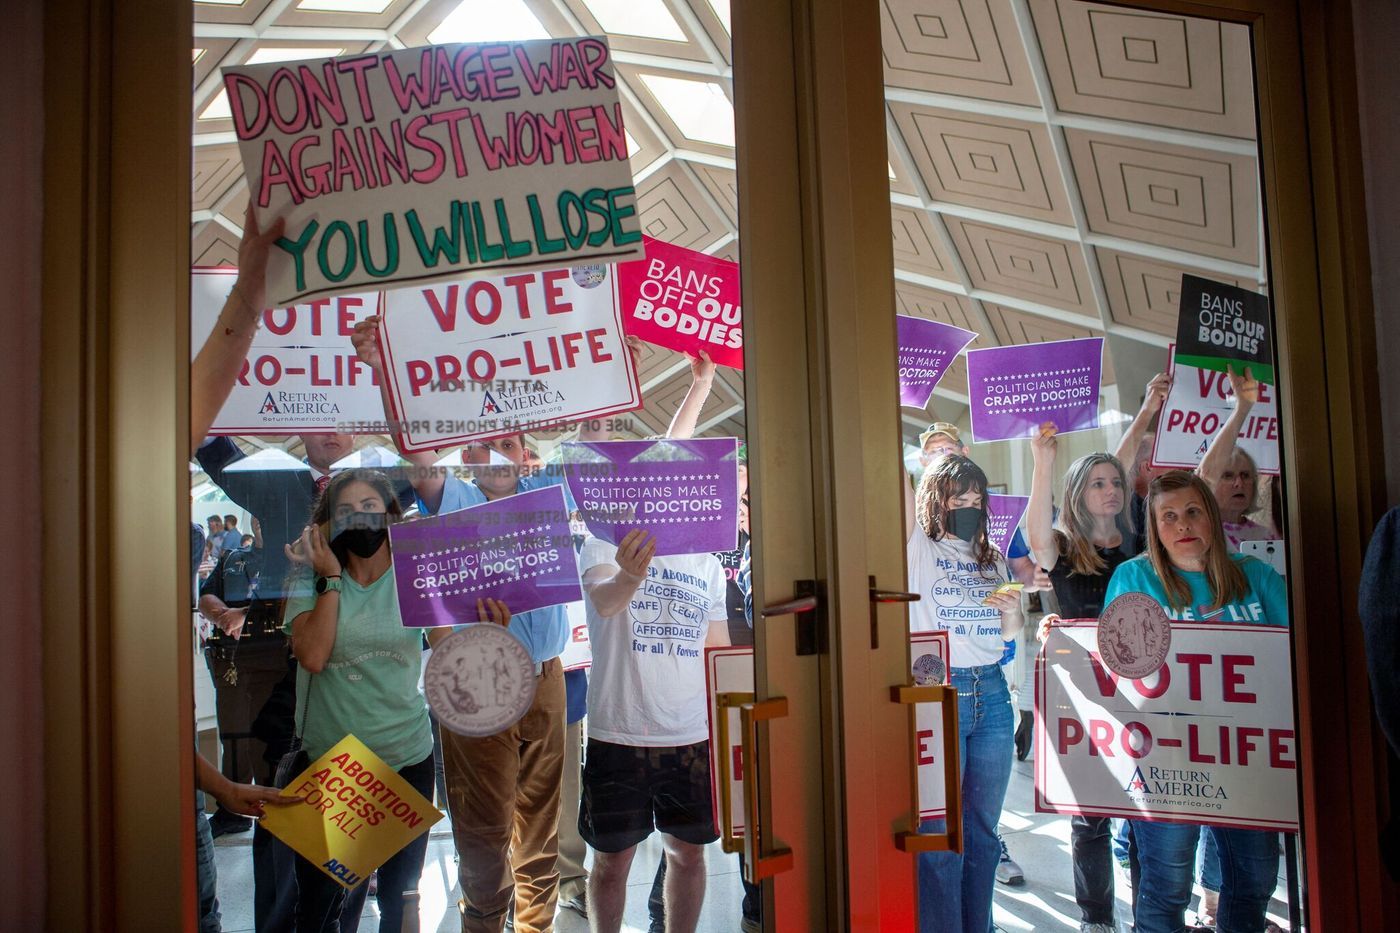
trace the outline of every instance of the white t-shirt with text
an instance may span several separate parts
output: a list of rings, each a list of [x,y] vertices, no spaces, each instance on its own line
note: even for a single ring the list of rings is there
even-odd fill
[[[675,747],[702,742],[708,737],[703,648],[710,623],[726,624],[726,580],[720,562],[710,553],[653,558],[645,578],[625,610],[614,616],[602,617],[589,596],[584,601],[593,657],[588,694],[588,731],[590,738],[616,744],[645,747]],[[616,565],[616,546],[589,536],[578,557],[581,575],[597,565]]]
[[[997,551],[992,566],[982,570],[975,561],[971,544],[952,537],[935,541],[916,527],[908,542],[907,556],[910,585],[923,598],[910,604],[910,627],[913,632],[945,630],[949,632],[949,666],[963,668],[999,663],[1004,651],[1000,610],[981,604],[998,586],[1012,580],[1005,558]]]

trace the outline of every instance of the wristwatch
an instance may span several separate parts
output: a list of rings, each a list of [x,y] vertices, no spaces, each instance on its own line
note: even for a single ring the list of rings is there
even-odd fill
[[[315,589],[318,596],[328,591],[341,592],[341,579],[340,575],[334,575],[330,576],[320,576],[315,579]]]

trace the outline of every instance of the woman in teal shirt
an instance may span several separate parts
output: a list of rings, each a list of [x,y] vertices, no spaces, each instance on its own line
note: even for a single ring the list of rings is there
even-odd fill
[[[352,733],[423,796],[431,800],[434,785],[433,742],[426,700],[419,689],[422,630],[403,626],[397,597],[387,527],[403,513],[390,481],[377,470],[353,469],[336,474],[323,493],[292,557],[315,572],[314,594],[305,587],[293,588],[283,616],[299,666],[296,728],[312,761]],[[298,855],[296,866],[299,891],[296,918],[297,933],[339,933],[341,914],[357,917],[364,902],[364,883],[349,893],[312,863]],[[379,867],[378,899],[381,930],[418,931],[418,887],[428,840],[425,832]],[[510,616],[503,604],[488,600],[481,620],[507,624]],[[429,629],[430,642],[449,630]]]
[[[1168,617],[1177,620],[1286,626],[1288,621],[1286,589],[1282,578],[1265,563],[1230,551],[1216,500],[1204,482],[1194,474],[1174,470],[1152,481],[1147,498],[1147,552],[1118,566],[1106,592],[1106,603],[1127,592],[1144,593],[1162,605]],[[1133,819],[1132,832],[1140,868],[1135,894],[1135,929],[1140,933],[1175,933],[1182,930],[1190,897],[1199,826]],[[1219,933],[1255,933],[1265,928],[1267,906],[1277,881],[1278,855],[1277,833],[1208,826],[1222,862],[1223,882],[1216,921]]]

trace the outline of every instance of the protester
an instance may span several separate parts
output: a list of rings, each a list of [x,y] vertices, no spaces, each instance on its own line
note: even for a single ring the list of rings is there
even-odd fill
[[[300,668],[298,672],[296,726],[310,760],[316,760],[349,733],[354,735],[425,798],[431,798],[433,787],[433,743],[426,701],[419,689],[421,630],[402,625],[387,530],[403,511],[390,481],[378,470],[344,470],[329,482],[298,542],[296,556],[315,575],[313,591],[307,573],[298,574],[299,584],[285,606],[285,626]],[[297,854],[297,933],[340,933],[342,909],[357,918],[367,890],[364,883],[349,892],[310,861]],[[422,833],[378,868],[380,928],[415,933],[418,929],[418,886],[429,837]],[[511,616],[504,605],[490,600],[480,607],[480,621],[507,625]],[[446,631],[432,630],[430,640]]]
[[[1260,385],[1247,366],[1240,376],[1228,365],[1227,373],[1235,401],[1234,411],[1215,434],[1196,471],[1211,489],[1220,508],[1224,532],[1232,550],[1239,551],[1242,540],[1276,540],[1280,535],[1273,527],[1255,522],[1249,515],[1256,510],[1258,470],[1253,457],[1237,444],[1237,439],[1259,397]]]
[[[1200,476],[1173,470],[1152,481],[1147,498],[1147,552],[1118,566],[1104,596],[1107,603],[1126,592],[1144,593],[1161,604],[1169,619],[1286,626],[1289,622],[1284,580],[1264,563],[1230,551],[1215,498]],[[1182,929],[1191,894],[1194,855],[1201,830],[1197,825],[1132,820],[1132,836],[1139,863],[1139,876],[1135,888],[1135,929],[1140,933],[1175,933]],[[1216,918],[1221,931],[1257,931],[1265,928],[1267,904],[1276,884],[1278,861],[1277,833],[1207,826],[1221,859],[1223,881]]]
[[[207,559],[216,563],[223,549],[223,518],[218,515],[210,515],[207,519],[208,530],[205,541],[205,554]]]
[[[1029,542],[1038,565],[1048,569],[1061,614],[1067,619],[1096,619],[1102,614],[1108,585],[1116,568],[1134,556],[1126,477],[1122,465],[1107,453],[1093,453],[1076,459],[1065,473],[1063,505],[1057,523],[1052,523],[1052,490],[1058,446],[1055,424],[1047,422],[1031,442],[1034,469],[1026,519]],[[1076,902],[1081,914],[1080,933],[1111,933],[1115,929],[1113,868],[1110,819],[1075,816],[1071,817],[1071,851]],[[1048,613],[1041,622],[1041,641],[1060,616]]]
[[[1152,480],[1166,471],[1152,466],[1150,461],[1156,437],[1151,428],[1169,393],[1173,379],[1168,373],[1158,373],[1148,382],[1140,408],[1120,439],[1113,456],[1125,469],[1132,492],[1129,503],[1130,524],[1136,539],[1134,545],[1136,554],[1145,547],[1145,504],[1148,487]]]
[[[1005,558],[987,539],[986,474],[966,457],[949,453],[925,471],[916,500],[917,524],[911,528],[907,548],[910,588],[925,597],[909,606],[912,631],[948,630],[950,655],[959,665],[950,670],[950,681],[959,693],[959,752],[962,765],[963,852],[922,853],[917,857],[920,929],[932,933],[986,933],[991,927],[993,886],[1000,850],[996,828],[1010,776],[1012,753],[1012,712],[1008,689],[1000,664],[1006,638],[1014,637],[1024,624],[1019,594],[1000,588],[1013,579]],[[923,832],[942,832],[944,820],[929,820],[920,825]]]

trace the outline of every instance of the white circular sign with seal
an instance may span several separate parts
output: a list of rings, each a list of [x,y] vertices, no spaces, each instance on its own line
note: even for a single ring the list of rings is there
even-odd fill
[[[1171,625],[1162,606],[1148,595],[1141,593],[1124,593],[1109,603],[1099,620],[1097,630],[1097,647],[1104,663],[1112,672],[1131,679],[1141,679],[1158,671],[1167,659],[1172,639]]]
[[[496,735],[520,720],[532,705],[536,688],[535,667],[524,645],[503,626],[481,622],[452,633],[434,648],[425,671],[424,684],[428,703],[441,725],[469,738]]]

